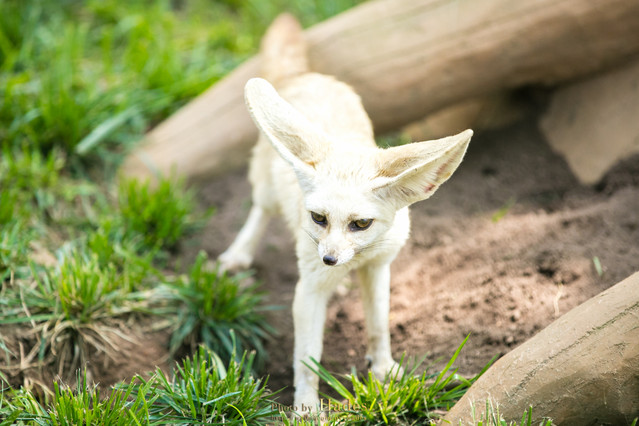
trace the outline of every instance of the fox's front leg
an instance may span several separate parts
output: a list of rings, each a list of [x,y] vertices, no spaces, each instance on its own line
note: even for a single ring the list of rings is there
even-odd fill
[[[362,267],[358,271],[366,322],[366,328],[368,340],[368,349],[366,358],[370,361],[372,371],[378,379],[383,380],[384,376],[392,370],[397,367],[397,363],[392,359],[389,326],[390,290],[390,262],[380,264],[373,264]]]
[[[255,205],[251,208],[248,218],[242,228],[229,248],[223,253],[218,258],[222,270],[231,271],[235,271],[248,268],[252,263],[257,246],[265,230],[269,220],[269,216],[261,206]]]
[[[330,289],[315,277],[305,277],[301,270],[301,277],[296,287],[293,305],[294,333],[294,381],[295,391],[294,404],[299,414],[307,414],[311,411],[317,411],[320,402],[318,396],[318,376],[309,369],[305,364],[313,366],[310,358],[320,361],[322,353],[324,322],[325,324],[327,302],[330,296]]]

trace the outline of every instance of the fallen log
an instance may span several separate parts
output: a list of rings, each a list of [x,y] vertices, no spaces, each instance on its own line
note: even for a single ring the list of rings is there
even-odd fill
[[[121,169],[123,175],[129,177],[154,180],[159,175],[166,176],[175,173],[190,180],[221,174],[246,163],[249,151],[256,141],[257,131],[248,114],[243,99],[243,87],[247,80],[258,75],[259,63],[258,58],[254,58],[245,63],[224,79],[187,104],[147,134],[141,144],[126,159]]]
[[[553,85],[620,64],[639,51],[639,2],[632,0],[534,0],[523,2],[507,0],[376,0],[364,4],[315,26],[307,31],[311,69],[333,75],[351,84],[362,97],[377,132],[395,129],[454,103],[525,85],[538,84]],[[191,178],[202,178],[220,173],[245,162],[257,132],[244,109],[242,87],[247,79],[258,74],[258,58],[253,58],[149,133],[142,144],[126,160],[122,169],[125,175],[148,177],[155,171],[166,174],[172,169]]]
[[[448,135],[460,133],[457,129],[465,130],[470,128],[477,132],[494,129],[508,125],[524,117],[529,108],[512,98],[512,93],[507,92],[493,94],[479,98],[468,99],[456,104],[446,107],[439,111],[432,113],[422,120],[417,121],[406,126],[401,131],[403,136],[412,141],[437,139]]]
[[[443,424],[471,424],[471,405],[475,406],[479,413],[489,400],[493,406],[498,405],[500,415],[508,422],[520,420],[524,412],[532,405],[533,424],[539,424],[542,418],[552,418],[553,424],[566,425],[609,424],[621,425],[630,424],[639,414],[639,272],[566,313],[532,338],[500,359],[470,388],[466,394],[446,415]]]

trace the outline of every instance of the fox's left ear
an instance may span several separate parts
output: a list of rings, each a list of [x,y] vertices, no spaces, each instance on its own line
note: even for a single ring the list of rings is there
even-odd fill
[[[419,142],[391,148],[380,150],[376,158],[378,171],[377,176],[372,182],[374,192],[383,198],[392,200],[398,208],[404,207],[421,200],[429,198],[452,174],[460,164],[473,134],[472,130],[467,130],[459,134],[432,141]]]

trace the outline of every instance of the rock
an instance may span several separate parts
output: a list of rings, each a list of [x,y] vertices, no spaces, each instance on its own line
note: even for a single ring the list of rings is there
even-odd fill
[[[628,65],[560,89],[553,95],[549,109],[541,118],[540,126],[552,148],[564,156],[574,174],[583,184],[596,184],[606,172],[620,160],[639,152],[639,59]]]

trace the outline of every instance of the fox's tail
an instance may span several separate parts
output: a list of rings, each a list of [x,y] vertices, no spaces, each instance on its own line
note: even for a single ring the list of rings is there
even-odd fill
[[[309,71],[306,42],[301,26],[295,17],[290,14],[284,13],[277,17],[268,29],[262,40],[261,47],[261,72],[263,77],[276,87],[281,86],[286,80]]]

